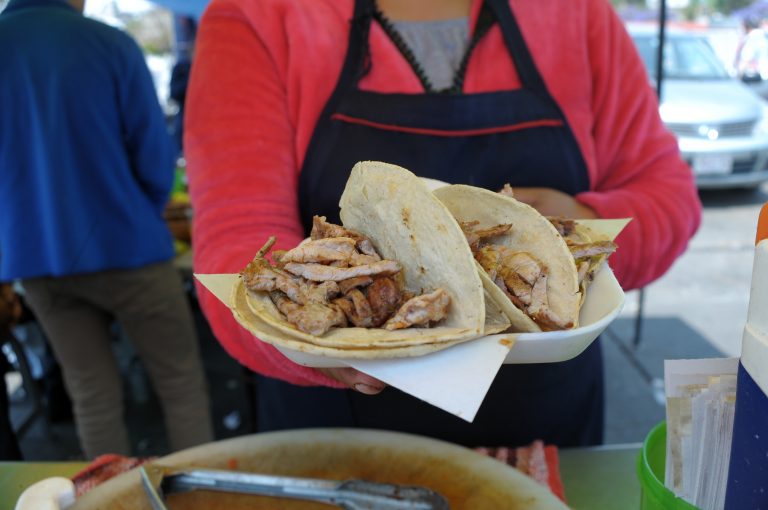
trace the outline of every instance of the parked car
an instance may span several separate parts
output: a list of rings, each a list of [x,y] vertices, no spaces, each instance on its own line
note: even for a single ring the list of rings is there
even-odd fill
[[[704,36],[698,33],[668,29],[666,33],[663,68],[662,97],[660,103],[660,114],[665,124],[677,137],[681,153],[693,170],[699,188],[755,188],[768,179],[768,103],[738,79],[729,74]],[[630,27],[629,31],[645,64],[651,82],[655,86],[658,49],[658,29],[654,27]]]

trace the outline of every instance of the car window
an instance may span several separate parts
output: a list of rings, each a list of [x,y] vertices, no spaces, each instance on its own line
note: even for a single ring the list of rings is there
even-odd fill
[[[672,36],[666,40],[663,65],[665,78],[682,79],[728,79],[729,75],[707,41],[703,38],[695,36]],[[641,34],[643,35],[632,35],[649,76],[655,77],[658,46],[658,38],[654,36]]]

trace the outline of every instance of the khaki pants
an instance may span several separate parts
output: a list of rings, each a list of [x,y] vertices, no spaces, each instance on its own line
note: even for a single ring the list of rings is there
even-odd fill
[[[212,440],[212,429],[206,381],[201,363],[192,316],[177,272],[169,261],[131,270],[113,270],[65,277],[28,279],[23,281],[28,303],[35,313],[50,341],[54,352],[62,368],[65,384],[73,402],[77,430],[85,455],[89,458],[106,453],[131,454],[123,412],[123,383],[111,346],[110,326],[113,320],[119,321],[145,366],[162,406],[171,447],[177,450]]]

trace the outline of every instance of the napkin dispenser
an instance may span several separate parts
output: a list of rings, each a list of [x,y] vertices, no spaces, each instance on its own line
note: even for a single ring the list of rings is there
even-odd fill
[[[768,508],[768,203],[762,209],[758,224],[749,309],[742,341],[742,350],[738,373],[735,418],[725,506],[725,510]]]

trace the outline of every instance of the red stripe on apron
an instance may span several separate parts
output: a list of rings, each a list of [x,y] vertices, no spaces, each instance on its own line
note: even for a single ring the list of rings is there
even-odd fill
[[[339,113],[331,114],[331,119],[390,131],[405,132],[403,133],[451,137],[474,136],[516,131],[540,127],[558,127],[563,126],[563,121],[555,119],[545,119],[504,126],[464,130],[447,130],[423,128],[410,127],[385,124],[354,117]]]

